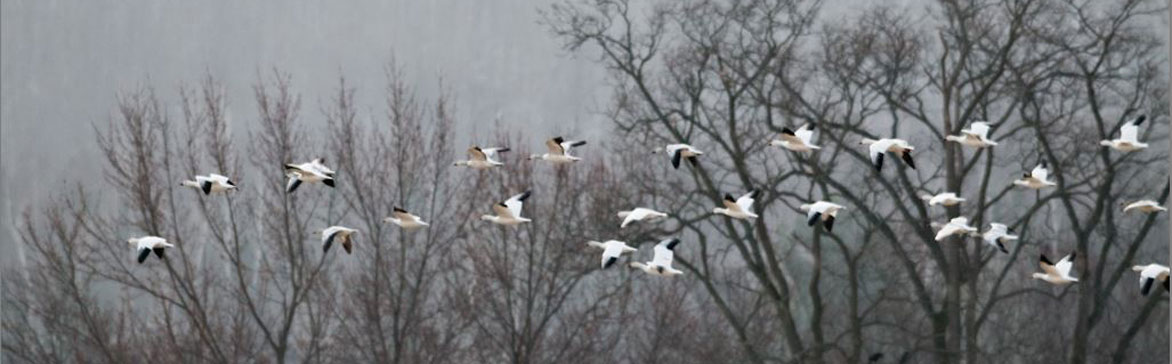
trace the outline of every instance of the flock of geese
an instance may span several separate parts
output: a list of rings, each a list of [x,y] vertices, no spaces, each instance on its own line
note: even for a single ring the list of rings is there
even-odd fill
[[[952,237],[975,237],[1001,252],[1008,253],[1005,244],[1019,239],[1007,225],[993,221],[987,231],[980,233],[963,215],[942,223],[932,222],[931,226],[938,229],[934,239],[939,242]],[[317,158],[305,163],[284,165],[287,180],[286,193],[292,193],[304,183],[335,187],[335,171],[327,167],[323,158]],[[896,155],[907,167],[915,169],[912,153],[916,148],[905,140],[893,138],[877,139],[863,138],[860,143],[868,146],[870,160],[877,173],[881,172],[886,155]],[[645,262],[630,262],[628,266],[656,276],[672,276],[684,273],[672,267],[674,251],[681,241],[676,238],[667,238],[654,245],[652,260]],[[526,190],[492,206],[492,214],[483,215],[480,219],[499,225],[514,226],[533,221],[521,215],[523,207],[531,192]],[[1055,263],[1042,254],[1038,262],[1042,271],[1031,276],[1055,285],[1065,285],[1079,281],[1071,272],[1076,254],[1072,252]],[[820,147],[812,143],[815,125],[807,124],[795,130],[784,128],[778,139],[771,140],[769,145],[800,153],[818,151]],[[759,217],[751,208],[762,191],[752,190],[736,198],[726,193],[722,205],[713,209],[712,213],[748,221]],[[539,160],[557,164],[571,164],[582,159],[571,154],[573,148],[585,145],[586,141],[572,141],[557,137],[545,141],[548,153],[531,155],[528,160]],[[807,225],[814,226],[820,222],[826,231],[831,231],[838,213],[847,207],[828,201],[815,201],[800,205],[800,210],[806,213]],[[974,121],[958,135],[947,135],[945,140],[974,148],[988,148],[999,144],[989,138],[990,123]],[[453,164],[478,170],[484,170],[504,166],[496,157],[510,150],[506,147],[484,148],[473,146],[467,150],[468,159]],[[1124,152],[1142,150],[1149,145],[1138,141],[1138,128],[1146,118],[1141,116],[1122,125],[1119,139],[1101,141],[1100,145]],[[314,233],[320,236],[323,252],[328,252],[336,240],[347,253],[351,253],[358,230],[342,226],[331,226]],[[235,190],[237,186],[227,177],[216,173],[181,182],[181,186],[195,188],[207,195]],[[600,242],[591,240],[588,245],[602,250],[601,269],[615,265],[623,255],[637,253],[638,249],[618,240]],[[1169,267],[1157,263],[1132,267],[1140,276],[1141,292],[1146,296],[1156,280],[1169,290]],[[137,248],[139,264],[145,261],[152,252],[161,259],[165,258],[164,250],[174,246],[162,238],[153,235],[128,239]],[[655,149],[652,153],[666,153],[674,169],[678,169],[683,159],[695,164],[704,152],[688,144],[678,143]],[[1043,162],[1013,182],[1014,185],[1037,190],[1056,186],[1055,182],[1049,180],[1049,171]],[[647,222],[664,219],[669,214],[644,207],[617,213],[623,229],[636,222]],[[415,230],[429,226],[427,222],[404,209],[395,206],[392,215],[383,220],[407,230]],[[951,191],[920,196],[929,206],[953,206],[963,203],[966,199]],[[1167,210],[1152,200],[1141,200],[1124,205],[1124,212],[1158,213]]]

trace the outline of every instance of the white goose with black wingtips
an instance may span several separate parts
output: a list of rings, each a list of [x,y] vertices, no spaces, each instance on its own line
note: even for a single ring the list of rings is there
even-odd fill
[[[680,240],[676,238],[662,240],[654,248],[654,256],[652,260],[648,262],[632,262],[628,265],[633,268],[642,270],[647,273],[653,275],[667,277],[683,274],[683,272],[674,268],[671,266],[674,258],[674,248],[679,244]]]
[[[496,215],[483,215],[480,219],[501,225],[513,226],[532,221],[527,218],[521,217],[521,214],[524,201],[530,196],[531,191],[525,191],[493,206],[493,209]]]
[[[604,269],[608,268],[616,263],[621,256],[626,253],[632,253],[638,250],[629,246],[625,242],[614,240],[609,240],[605,242],[588,241],[588,245],[598,248],[603,249],[601,263],[601,268]]]

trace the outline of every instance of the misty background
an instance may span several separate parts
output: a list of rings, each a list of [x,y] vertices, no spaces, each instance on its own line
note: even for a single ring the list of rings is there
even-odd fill
[[[459,143],[467,145],[475,132],[488,132],[497,118],[505,125],[525,128],[531,136],[574,131],[577,138],[599,139],[612,125],[598,113],[609,99],[605,69],[588,56],[571,54],[539,23],[538,9],[547,7],[551,1],[389,1],[321,2],[152,2],[4,1],[0,5],[2,22],[0,122],[3,207],[0,211],[0,245],[10,249],[18,237],[11,226],[25,208],[44,200],[61,189],[92,178],[100,179],[104,160],[98,156],[93,125],[104,128],[115,109],[117,93],[150,85],[164,102],[177,101],[179,85],[195,85],[208,73],[226,86],[230,122],[236,133],[246,132],[257,116],[251,87],[261,76],[270,77],[274,68],[290,74],[303,103],[302,119],[312,128],[325,124],[320,105],[337,89],[339,76],[355,89],[361,118],[382,116],[386,66],[393,60],[402,66],[406,82],[417,87],[424,98],[434,98],[441,84],[454,97]],[[0,261],[9,265],[17,255],[3,254]],[[176,104],[167,103],[173,118],[178,112]]]

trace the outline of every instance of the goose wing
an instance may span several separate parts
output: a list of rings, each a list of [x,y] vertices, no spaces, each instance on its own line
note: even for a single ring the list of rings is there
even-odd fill
[[[522,193],[511,197],[507,200],[501,203],[508,211],[508,215],[514,218],[517,218],[521,216],[521,214],[523,203],[530,195],[531,191],[526,191]]]
[[[1039,266],[1046,274],[1051,275],[1060,275],[1057,270],[1054,264],[1042,253],[1039,260]]]
[[[1138,125],[1129,122],[1121,126],[1120,129],[1121,134],[1120,139],[1127,141],[1134,142],[1138,141]]]
[[[1063,275],[1069,275],[1071,270],[1076,253],[1072,252],[1071,254],[1064,257],[1058,263],[1054,265],[1055,269]]]
[[[813,131],[816,127],[812,124],[805,124],[795,132],[795,136],[799,139],[805,144],[810,144],[812,139]]]
[[[1030,176],[1036,179],[1041,180],[1046,180],[1048,177],[1048,170],[1044,163],[1038,165],[1031,171]]]
[[[412,220],[416,217],[407,211],[403,209],[395,206],[391,216],[401,220],[408,221]]]
[[[480,161],[486,161],[488,157],[485,153],[481,148],[477,146],[472,146],[467,151],[468,155],[471,160]]]
[[[672,238],[664,240],[657,244],[654,249],[654,257],[651,263],[662,266],[670,266],[674,258],[674,247],[679,243],[679,239]]]
[[[760,194],[759,190],[753,190],[738,198],[735,202],[743,211],[750,211],[750,209],[755,200]]]
[[[569,151],[576,147],[584,145],[588,142],[580,140],[578,141],[565,141],[559,142],[559,145],[563,151],[564,154],[569,154]]]
[[[726,193],[722,202],[726,209],[733,210],[737,210],[741,207],[737,203],[736,199],[732,197],[732,195]]]
[[[869,147],[870,160],[877,170],[882,168],[884,155],[891,146],[892,145],[892,141],[888,139],[884,139],[872,143]]]
[[[564,155],[566,150],[562,145],[563,142],[563,138],[559,136],[551,139],[548,139],[545,143],[548,149],[550,154],[559,155]]]

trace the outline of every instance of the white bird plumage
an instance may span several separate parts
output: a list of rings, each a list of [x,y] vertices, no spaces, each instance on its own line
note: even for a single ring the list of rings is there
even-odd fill
[[[638,207],[632,210],[626,211],[621,211],[617,214],[619,218],[624,219],[619,228],[624,228],[630,224],[637,221],[652,221],[668,217],[668,214],[647,208]]]
[[[959,204],[967,199],[959,197],[956,193],[950,192],[944,192],[934,195],[926,194],[921,196],[921,199],[927,201],[930,206],[942,205],[945,206],[951,206]]]
[[[353,234],[359,233],[358,230],[342,226],[331,226],[315,234],[319,234],[322,240],[322,245],[323,253],[326,253],[332,246],[334,241],[339,241],[347,254],[351,254],[353,247]]]
[[[413,230],[429,226],[429,224],[425,222],[418,216],[414,215],[399,207],[394,207],[390,217],[384,218],[384,222],[394,223],[404,229],[409,230]]]
[[[735,199],[729,194],[725,194],[723,201],[723,208],[718,207],[713,209],[713,213],[720,214],[739,219],[754,219],[759,216],[751,211],[751,207],[760,194],[760,190],[751,190],[751,191]]]
[[[526,191],[520,194],[515,195],[504,201],[494,205],[493,209],[496,215],[483,215],[480,219],[497,224],[509,226],[515,226],[532,220],[520,216],[521,214],[524,201],[530,196],[531,191]]]
[[[682,274],[682,271],[672,268],[672,264],[674,257],[674,249],[681,240],[674,238],[666,239],[658,243],[654,248],[654,255],[652,260],[648,262],[632,262],[628,265],[633,268],[640,269],[649,274],[668,277]]]
[[[678,169],[680,164],[681,160],[686,159],[693,164],[697,163],[696,158],[704,153],[690,145],[681,143],[677,144],[672,144],[668,145],[662,149],[656,149],[651,152],[656,153],[663,152],[669,155],[673,168]]]
[[[910,153],[916,149],[906,141],[901,139],[885,138],[877,140],[867,138],[863,138],[859,144],[869,145],[869,154],[871,162],[877,171],[880,171],[883,164],[884,158],[886,153],[891,153],[897,155],[912,169],[916,168]]]
[[[787,127],[783,129],[778,139],[771,140],[770,145],[787,149],[798,152],[804,152],[821,149],[819,146],[812,144],[813,131],[816,127],[812,124],[806,124],[796,130],[792,130]]]
[[[1140,273],[1139,281],[1142,295],[1147,295],[1150,291],[1155,281],[1160,281],[1163,287],[1167,292],[1169,289],[1169,279],[1170,267],[1158,264],[1149,264],[1147,265],[1139,265],[1133,266],[1132,270]]]
[[[1041,273],[1033,273],[1032,277],[1036,279],[1040,279],[1052,284],[1059,285],[1063,285],[1071,283],[1078,282],[1078,279],[1070,275],[1070,273],[1076,254],[1073,252],[1063,258],[1057,264],[1051,263],[1043,253],[1040,257],[1039,264],[1043,272]]]
[[[605,242],[588,241],[588,245],[598,248],[603,249],[601,263],[601,268],[604,269],[608,268],[617,262],[621,255],[638,251],[634,248],[629,246],[624,242],[615,240],[609,240]]]
[[[136,246],[137,258],[137,262],[141,264],[149,257],[150,253],[154,252],[157,257],[161,259],[165,259],[164,249],[174,247],[174,245],[168,242],[163,238],[155,236],[142,236],[128,239],[128,244]]]
[[[985,122],[980,121],[971,123],[968,129],[962,129],[960,135],[949,135],[945,137],[946,140],[959,143],[963,145],[978,148],[996,146],[997,142],[988,138],[988,133],[991,127]]]
[[[1142,115],[1123,124],[1120,128],[1120,136],[1118,139],[1101,141],[1100,145],[1114,149],[1123,152],[1129,152],[1147,148],[1148,144],[1138,141],[1138,127],[1146,120],[1146,116]]]
[[[582,160],[572,155],[571,150],[575,147],[585,145],[587,141],[566,141],[560,136],[554,138],[546,140],[545,143],[548,149],[548,153],[540,154],[534,154],[530,156],[529,160],[543,160],[551,162],[555,164],[563,164],[576,162]]]
[[[1030,172],[1024,173],[1022,178],[1012,182],[1016,185],[1033,189],[1041,189],[1047,187],[1052,187],[1057,185],[1055,182],[1048,180],[1049,173],[1046,162],[1043,162],[1038,165]]]
[[[1012,235],[1012,230],[1007,227],[1006,225],[998,223],[990,223],[990,228],[981,237],[985,243],[999,250],[1004,253],[1008,253],[1008,250],[1003,243],[1020,239],[1017,235]]]
[[[971,234],[976,233],[978,229],[969,225],[967,217],[954,217],[951,220],[944,224],[933,223],[932,226],[941,226],[935,237],[935,241],[941,241],[951,236],[959,234]]]
[[[1158,202],[1151,200],[1140,200],[1126,204],[1123,210],[1126,213],[1135,210],[1144,213],[1157,213],[1167,211],[1167,208],[1160,206]]]
[[[320,182],[332,188],[335,187],[335,183],[334,176],[335,172],[324,165],[324,159],[320,158],[316,158],[308,163],[295,164],[291,163],[285,165],[286,176],[289,178],[286,188],[286,193],[291,193],[297,189],[301,183],[316,183]]]
[[[807,213],[807,225],[812,226],[821,220],[824,227],[828,232],[831,231],[838,212],[846,208],[844,206],[825,201],[818,201],[811,204],[803,204],[799,206],[799,209]]]
[[[193,180],[184,180],[181,184],[182,186],[194,188],[201,191],[206,195],[213,193],[219,193],[237,189],[237,185],[227,177],[216,173],[212,173],[206,176],[196,175]]]
[[[472,146],[467,151],[469,158],[468,160],[454,162],[453,165],[458,166],[465,166],[474,169],[482,170],[504,165],[503,163],[495,159],[498,154],[510,151],[510,149],[505,147],[481,148],[478,146]]]

